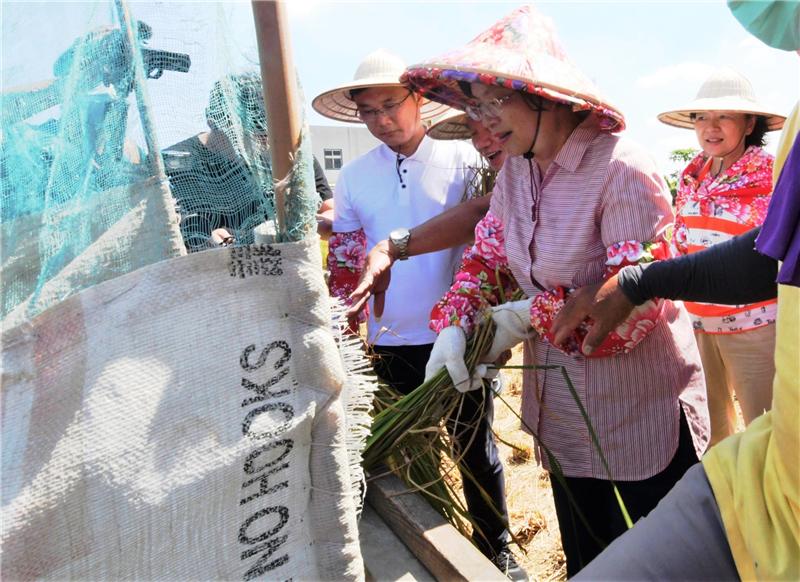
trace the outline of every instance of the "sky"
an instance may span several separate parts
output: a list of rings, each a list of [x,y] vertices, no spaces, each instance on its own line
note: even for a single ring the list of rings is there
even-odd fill
[[[666,172],[671,169],[668,159],[671,150],[698,146],[693,132],[663,125],[655,115],[691,101],[712,67],[731,66],[750,79],[759,99],[779,113],[787,114],[800,96],[800,55],[771,49],[750,35],[731,14],[724,2],[584,1],[537,2],[539,11],[553,20],[560,39],[569,57],[627,117],[627,135],[647,148]],[[519,2],[332,2],[301,0],[288,4],[295,63],[309,98],[352,78],[360,59],[379,46],[403,57],[409,65],[463,45],[518,6]],[[309,119],[312,124],[336,124],[312,111]],[[770,150],[775,147],[776,137],[770,136]]]
[[[724,1],[650,1],[562,0],[537,2],[539,11],[553,20],[560,39],[569,57],[627,117],[626,135],[648,148],[665,173],[676,169],[667,159],[673,149],[696,147],[694,132],[662,125],[655,115],[689,102],[712,67],[732,66],[751,80],[759,99],[779,113],[787,114],[800,95],[800,56],[772,49],[748,34],[731,15]],[[448,2],[432,0],[348,2],[324,0],[288,0],[289,35],[294,61],[306,98],[309,124],[337,125],[310,110],[311,98],[351,79],[362,58],[379,47],[392,51],[411,65],[463,45],[521,4],[503,1]],[[132,14],[153,26],[152,47],[192,54],[191,74],[167,73],[161,79],[146,82],[162,147],[204,128],[208,89],[225,71],[255,66],[257,54],[250,2],[213,2],[128,0]],[[36,81],[52,76],[52,62],[71,42],[76,32],[111,20],[111,2],[0,0],[2,27],[2,88]],[[775,136],[770,138],[767,149],[775,149]]]

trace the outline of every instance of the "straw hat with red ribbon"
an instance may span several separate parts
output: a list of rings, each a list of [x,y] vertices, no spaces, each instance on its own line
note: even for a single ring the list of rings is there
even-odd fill
[[[538,12],[534,6],[520,7],[479,35],[465,46],[409,67],[401,77],[401,81],[430,99],[464,111],[471,98],[460,89],[459,82],[476,83],[499,86],[540,96],[551,101],[568,105],[575,111],[590,111],[598,117],[602,129],[615,132],[625,128],[624,115],[606,99],[586,75],[569,59],[557,38],[552,21]]]

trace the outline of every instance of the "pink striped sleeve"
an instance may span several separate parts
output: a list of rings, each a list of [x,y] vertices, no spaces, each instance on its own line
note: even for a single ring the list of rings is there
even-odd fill
[[[650,156],[625,144],[625,140],[620,140],[617,149],[617,156],[609,166],[602,203],[600,221],[602,242],[607,248],[621,241],[633,241],[648,242],[656,240],[673,221],[673,216],[668,192],[664,181]]]

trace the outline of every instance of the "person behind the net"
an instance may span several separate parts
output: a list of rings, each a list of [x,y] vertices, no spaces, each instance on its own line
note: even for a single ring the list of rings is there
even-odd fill
[[[205,112],[209,129],[162,150],[165,168],[181,219],[180,226],[186,247],[190,252],[233,243],[249,244],[253,241],[252,229],[266,219],[272,183],[272,176],[269,158],[268,129],[260,74],[256,70],[224,76],[213,84]],[[324,210],[329,207],[332,193],[318,160],[313,158],[315,186]]]

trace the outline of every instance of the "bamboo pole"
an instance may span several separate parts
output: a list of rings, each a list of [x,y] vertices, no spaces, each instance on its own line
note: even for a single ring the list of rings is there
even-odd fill
[[[251,0],[254,17],[265,103],[268,116],[269,140],[273,174],[276,181],[282,181],[288,176],[292,167],[292,155],[299,145],[301,126],[301,119],[298,108],[297,90],[286,13],[286,3],[282,0]],[[287,231],[286,216],[286,203],[283,188],[276,188],[275,201],[278,238],[283,238]]]

